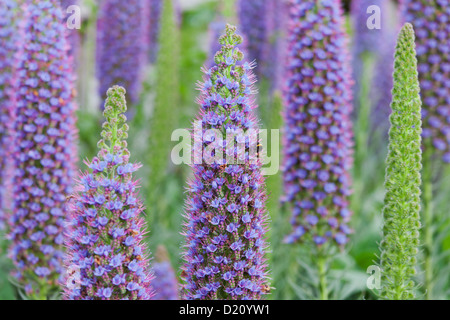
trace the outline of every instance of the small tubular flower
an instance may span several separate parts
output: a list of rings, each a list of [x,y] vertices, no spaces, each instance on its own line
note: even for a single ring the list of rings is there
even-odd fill
[[[58,0],[29,0],[21,8],[23,12],[23,24],[20,32],[24,35],[21,44],[23,52],[19,55],[17,69],[16,107],[14,114],[15,121],[13,127],[14,141],[12,158],[13,162],[12,185],[13,198],[8,234],[11,244],[9,253],[15,265],[14,275],[25,290],[29,298],[44,299],[60,291],[59,282],[63,272],[62,262],[63,256],[63,234],[66,212],[65,199],[72,189],[72,181],[77,158],[75,143],[76,134],[75,123],[75,89],[73,72],[70,67],[65,37],[60,37],[65,31],[61,9]]]
[[[389,133],[389,143],[385,183],[386,192],[383,211],[383,234],[380,246],[380,263],[382,278],[381,298],[395,300],[413,299],[415,286],[413,278],[416,272],[417,257],[419,245],[420,215],[421,157],[421,104],[414,39],[414,31],[412,25],[407,22],[399,33],[395,56],[393,97],[391,105],[392,111],[390,118],[391,126]]]
[[[284,160],[283,167],[284,193],[283,200],[291,205],[293,231],[284,239],[288,243],[306,240],[320,246],[330,241],[340,246],[346,245],[350,231],[348,224],[351,214],[349,209],[350,181],[349,170],[352,164],[352,129],[350,114],[352,109],[350,69],[348,65],[348,53],[346,45],[346,36],[343,30],[340,2],[327,0],[313,1],[291,0],[288,41],[287,85],[284,92],[285,109],[284,114],[285,125],[284,142]]]
[[[97,156],[90,162],[85,163],[90,169],[81,175],[76,191],[72,196],[67,239],[67,248],[66,267],[73,275],[65,280],[64,297],[71,300],[90,300],[94,299],[109,300],[129,299],[134,300],[149,300],[153,294],[150,283],[153,277],[150,271],[146,245],[143,240],[145,229],[145,221],[142,215],[144,207],[137,193],[138,183],[133,177],[133,173],[139,169],[140,165],[129,162],[130,157],[126,141],[128,128],[124,114],[126,110],[125,89],[116,85],[108,90],[104,113],[106,120],[103,126],[102,137],[98,144],[100,150]]]
[[[194,162],[192,166],[194,173],[193,180],[189,183],[184,225],[185,246],[182,276],[185,282],[183,292],[185,299],[259,299],[269,292],[266,259],[267,246],[265,236],[267,229],[267,218],[265,206],[266,197],[261,169],[262,165],[260,158],[254,152],[259,140],[251,134],[257,130],[257,121],[253,116],[255,106],[251,95],[254,94],[253,84],[256,80],[252,73],[253,63],[240,63],[244,56],[237,47],[243,39],[235,33],[236,27],[227,25],[226,34],[220,37],[221,49],[215,56],[216,65],[205,71],[204,83],[199,84],[201,94],[198,100],[201,110],[198,118],[194,125]],[[207,152],[212,148],[220,148],[227,145],[227,160],[216,158],[220,151]],[[196,154],[205,150],[204,161],[196,162]],[[224,136],[236,132],[240,132],[233,138],[224,140]],[[244,148],[235,148],[236,140]],[[209,159],[208,155],[214,154],[214,159]],[[215,137],[210,136],[211,131],[216,133]],[[247,138],[243,134],[244,130],[248,133]],[[228,156],[239,161],[230,160]]]

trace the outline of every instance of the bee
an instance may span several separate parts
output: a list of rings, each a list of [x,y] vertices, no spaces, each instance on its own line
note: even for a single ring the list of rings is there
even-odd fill
[[[271,289],[268,285],[263,285],[262,288],[262,292],[268,294],[266,293],[270,293]]]
[[[180,275],[182,279],[186,279],[187,278],[187,274],[185,270],[183,270]]]
[[[135,230],[131,230],[131,234],[134,236],[138,235],[139,233],[139,232]]]
[[[75,270],[70,270],[69,268],[68,273],[69,277],[73,276],[76,272]]]
[[[101,260],[99,256],[95,256],[94,260],[96,264],[100,264],[101,262]]]
[[[207,217],[205,218],[209,221],[207,222],[211,222],[212,217],[213,217],[212,213],[208,212],[207,212],[205,216]]]
[[[139,261],[142,261],[143,260],[142,256],[139,255],[135,258]]]

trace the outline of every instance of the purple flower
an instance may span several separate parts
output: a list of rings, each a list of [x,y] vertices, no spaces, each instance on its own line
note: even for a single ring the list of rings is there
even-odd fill
[[[444,162],[450,162],[450,36],[450,2],[447,0],[426,1],[404,0],[402,4],[402,11],[405,22],[410,22],[414,27],[416,38],[416,48],[422,105],[423,138],[432,140],[432,144],[436,152],[441,155]]]
[[[241,158],[243,163],[235,164],[223,160],[215,160],[209,163],[193,164],[194,178],[188,189],[185,231],[185,261],[182,274],[185,282],[183,289],[184,299],[259,299],[268,292],[267,269],[265,255],[267,248],[264,238],[267,229],[265,209],[265,194],[261,159],[255,155],[251,155],[250,144],[259,140],[245,142],[245,151]],[[216,64],[205,72],[204,80],[206,85],[200,84],[201,94],[198,101],[201,106],[206,105],[205,101],[212,101],[209,108],[201,108],[198,118],[203,125],[203,133],[212,128],[217,128],[223,132],[234,132],[239,130],[256,129],[257,122],[252,109],[256,107],[251,96],[252,84],[256,81],[252,71],[253,63],[241,63],[243,55],[237,46],[243,39],[235,33],[235,28],[227,24],[226,35],[219,38],[222,46],[216,55]],[[218,124],[207,121],[213,112],[222,121]],[[241,288],[238,283],[242,280],[248,280],[251,285]],[[228,83],[238,83],[239,87],[225,85]],[[194,155],[198,148],[204,148],[194,144]],[[231,147],[231,155],[238,156]],[[250,274],[250,270],[255,270],[255,274]]]
[[[21,269],[16,274],[18,282],[28,288],[26,294],[33,298],[44,299],[56,292],[60,292],[59,279],[64,271],[62,267],[64,219],[67,212],[65,204],[66,198],[70,193],[77,157],[75,142],[76,129],[75,124],[74,74],[70,66],[65,36],[59,36],[65,33],[66,26],[63,22],[63,13],[57,0],[30,0],[21,9],[22,20],[18,32],[22,35],[20,52],[17,63],[15,97],[14,124],[12,129],[15,141],[12,145],[12,193],[14,194],[9,222],[11,226],[9,237],[11,241],[10,254],[16,268]],[[29,254],[38,258],[32,266],[25,262]],[[15,227],[22,227],[27,230],[22,233],[14,232]],[[43,247],[47,254],[42,254]],[[28,245],[22,246],[25,241]]]
[[[89,172],[84,173],[79,180],[84,181],[89,181],[96,186],[88,190],[80,186],[73,195],[70,203],[68,237],[66,244],[68,249],[65,261],[67,268],[79,270],[80,284],[79,290],[74,291],[65,283],[64,298],[77,300],[84,299],[128,299],[133,300],[138,299],[149,300],[153,294],[150,283],[153,277],[149,269],[149,263],[145,255],[146,247],[143,241],[143,233],[146,229],[145,222],[142,216],[143,206],[137,194],[138,183],[133,178],[130,169],[121,175],[117,174],[120,166],[128,167],[130,154],[124,146],[127,128],[123,114],[126,110],[125,90],[117,85],[108,90],[104,113],[108,125],[102,135],[105,139],[99,142],[100,151],[91,163],[86,163],[89,168]],[[104,161],[107,165],[100,172],[92,163],[100,163]],[[117,157],[122,157],[122,166],[112,160]],[[111,135],[112,130],[119,132],[116,139]],[[108,177],[112,179],[107,183],[103,183]],[[133,169],[140,165],[131,165]],[[117,188],[104,186],[116,186]],[[87,265],[86,260],[91,261]]]
[[[0,106],[0,198],[0,230],[4,230],[6,219],[5,212],[10,206],[10,200],[11,196],[7,195],[9,188],[10,172],[9,168],[11,165],[9,152],[12,139],[11,125],[13,122],[13,114],[14,106],[16,102],[14,92],[16,77],[14,70],[16,66],[17,46],[16,38],[18,35],[16,21],[16,14],[18,7],[16,1],[8,0],[0,3],[0,10],[2,13],[0,16]]]
[[[352,162],[352,128],[350,117],[352,106],[350,70],[348,63],[349,56],[346,44],[346,37],[342,24],[341,1],[309,1],[291,0],[290,5],[288,57],[288,67],[286,75],[287,85],[284,91],[285,108],[284,163],[282,168],[284,179],[284,201],[291,204],[293,213],[291,221],[294,231],[284,240],[289,243],[306,240],[320,245],[333,238],[333,229],[326,229],[328,218],[335,217],[340,225],[345,225],[351,216],[342,217],[339,213],[348,207],[348,197],[350,193],[350,179],[349,172]],[[328,78],[326,82],[317,81],[318,78]]]
[[[159,246],[157,250],[156,257],[157,262],[154,264],[153,269],[155,277],[152,281],[152,285],[155,291],[155,295],[152,300],[179,300],[178,289],[178,282],[173,269],[170,262],[167,251],[164,246]]]
[[[149,21],[150,4],[148,0],[134,0],[130,1],[114,0],[109,0],[105,1],[101,1],[98,14],[96,58],[97,62],[97,76],[100,82],[99,91],[101,97],[104,97],[106,91],[113,85],[120,85],[126,88],[129,93],[129,101],[133,104],[137,103],[141,90],[143,75],[143,70],[147,62]]]

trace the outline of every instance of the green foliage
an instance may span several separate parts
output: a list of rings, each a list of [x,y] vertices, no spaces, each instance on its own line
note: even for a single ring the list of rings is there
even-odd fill
[[[175,13],[172,0],[164,0],[161,18],[161,24],[159,38],[159,49],[156,66],[155,100],[152,118],[150,128],[150,134],[148,160],[148,164],[150,169],[149,184],[149,191],[147,194],[149,212],[153,215],[154,219],[158,220],[158,212],[157,205],[158,199],[163,191],[162,183],[167,173],[170,158],[171,146],[171,135],[173,131],[178,128],[181,109],[179,105],[179,65],[180,47],[179,32],[177,24],[175,20]]]
[[[180,39],[181,49],[179,74],[180,84],[179,90],[180,98],[179,116],[181,117],[178,124],[179,128],[188,128],[197,111],[197,107],[194,103],[197,94],[196,89],[196,82],[201,75],[201,68],[207,57],[206,48],[202,46],[202,40],[207,37],[208,26],[214,15],[215,6],[213,2],[207,2],[182,13],[181,34]],[[160,212],[146,211],[155,218],[151,225],[148,242],[151,250],[155,251],[158,244],[164,244],[168,249],[174,269],[178,271],[181,262],[180,245],[183,238],[181,234],[182,214],[184,203],[184,188],[186,179],[191,170],[187,165],[173,166],[163,178],[164,180],[157,198],[153,202]],[[148,144],[142,138],[145,128],[134,127],[130,129],[135,134],[133,153],[135,157],[140,154],[141,162],[147,162],[149,153]],[[148,166],[144,166],[137,174],[141,174],[142,184],[145,189],[146,201],[153,191],[148,185],[149,170]],[[155,84],[158,80],[156,75],[150,75]],[[146,155],[142,154],[142,145],[148,151]],[[170,142],[170,135],[167,144],[174,146],[177,142]],[[148,128],[150,132],[153,128]],[[167,107],[166,112],[170,111]]]
[[[281,141],[277,141],[280,143],[275,146],[271,145],[272,140],[271,137],[271,130],[280,130],[282,126],[282,118],[281,114],[283,105],[282,101],[281,92],[274,92],[273,99],[271,108],[271,112],[267,127],[268,133],[268,145],[267,152],[271,152],[271,155],[276,154],[280,155],[280,149],[274,149],[280,145]],[[279,214],[280,208],[279,201],[281,193],[282,184],[280,170],[278,173],[274,175],[268,176],[266,179],[266,183],[268,195],[266,206],[272,219],[279,219]]]
[[[421,106],[414,39],[414,31],[411,24],[406,23],[399,34],[395,55],[393,96],[391,105],[392,111],[390,118],[391,127],[389,133],[389,142],[385,183],[386,192],[383,211],[384,224],[383,229],[383,238],[380,244],[380,264],[382,275],[382,282],[381,297],[389,300],[411,299],[415,298],[415,284],[413,278],[416,273],[417,258],[419,243],[420,215],[421,155]]]

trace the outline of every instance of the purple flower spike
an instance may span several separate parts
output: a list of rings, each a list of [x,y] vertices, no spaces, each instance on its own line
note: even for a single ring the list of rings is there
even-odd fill
[[[163,0],[149,0],[150,4],[150,20],[149,18],[150,23],[149,40],[149,50],[150,62],[154,63],[156,61],[158,50],[158,39],[160,28],[160,18],[163,4]]]
[[[97,33],[97,51],[96,55],[97,63],[97,76],[100,82],[99,91],[102,98],[104,98],[104,94],[112,85],[119,85],[125,87],[129,93],[129,101],[132,105],[138,102],[142,86],[143,72],[147,62],[148,47],[149,37],[148,33],[149,15],[149,4],[148,0],[133,0],[129,1],[115,0],[105,0],[100,3],[98,16]]]
[[[108,300],[131,299],[129,300],[149,300],[153,294],[150,283],[152,275],[149,269],[146,246],[143,241],[145,221],[142,215],[144,207],[137,194],[138,184],[131,174],[141,165],[129,163],[130,155],[126,147],[127,130],[126,117],[122,114],[126,112],[125,89],[115,86],[108,90],[104,113],[106,121],[103,126],[102,139],[98,143],[100,150],[97,157],[85,164],[91,169],[81,175],[76,192],[72,195],[71,208],[69,214],[66,266],[70,276],[64,281],[64,299],[77,300],[97,299]],[[122,174],[117,173],[119,167],[127,168]],[[105,163],[105,168],[99,163]]]
[[[261,64],[263,60],[264,52],[266,45],[266,13],[267,15],[266,4],[267,0],[238,0],[238,13],[240,26],[246,42],[246,51],[248,55],[248,60],[251,61],[256,60],[257,64]]]
[[[266,0],[266,9],[265,20],[266,28],[263,52],[263,61],[260,62],[263,76],[272,81],[272,89],[281,89],[282,85],[281,82],[284,69],[284,63],[286,51],[286,33],[285,35],[287,16],[287,8],[288,8],[286,0]]]
[[[171,264],[170,261],[167,250],[164,246],[160,245],[157,250],[156,257],[156,262],[153,267],[155,277],[152,282],[152,285],[155,291],[155,295],[152,300],[179,300],[178,289],[178,282]]]
[[[402,10],[405,22],[410,22],[414,27],[416,38],[416,47],[422,106],[423,138],[431,139],[430,143],[436,152],[442,156],[444,162],[450,163],[450,0],[423,1],[411,0],[403,0]]]
[[[383,129],[386,133],[389,123],[390,105],[392,97],[391,93],[393,85],[392,78],[394,59],[394,53],[397,35],[399,30],[397,15],[399,15],[392,0],[360,0],[351,2],[351,10],[352,24],[355,31],[353,39],[353,68],[355,83],[354,89],[355,97],[359,97],[361,88],[360,84],[363,80],[364,60],[371,56],[374,60],[374,71],[371,79],[370,100],[372,107],[371,118],[373,127]],[[368,8],[374,5],[380,8],[381,20],[381,29],[368,29],[367,22],[374,12],[367,13]],[[356,104],[359,104],[359,100],[355,99]]]
[[[17,3],[12,0],[9,0],[0,2],[0,11],[2,14],[0,17],[0,108],[0,230],[5,229],[6,219],[5,211],[10,207],[10,202],[11,196],[7,194],[10,187],[10,149],[12,142],[12,134],[11,132],[13,120],[13,112],[15,104],[15,97],[14,90],[16,78],[15,73],[16,61],[18,49],[17,41],[18,35],[17,29],[18,29],[17,21],[15,16],[18,8]]]
[[[369,14],[367,11],[368,7],[374,5],[381,9],[381,18],[387,17],[387,7],[389,0],[360,0],[351,2],[351,16],[355,32],[354,37],[354,50],[357,56],[364,52],[377,52],[383,39],[383,30],[388,27],[384,24],[387,20],[383,19],[381,29],[373,28],[375,29],[369,29],[367,25],[367,21],[371,15],[369,10]]]
[[[270,292],[265,255],[267,248],[265,237],[267,229],[267,217],[265,207],[266,197],[260,157],[251,154],[251,145],[258,145],[258,140],[252,136],[250,129],[257,132],[257,121],[254,117],[253,85],[256,80],[251,70],[255,64],[246,62],[242,64],[243,55],[237,46],[242,43],[242,38],[235,33],[236,27],[227,25],[226,34],[220,37],[221,49],[215,56],[216,65],[205,71],[204,83],[199,84],[201,92],[198,102],[203,108],[195,125],[202,123],[201,132],[203,143],[194,145],[194,159],[196,153],[205,149],[204,161],[200,164],[194,160],[193,168],[194,178],[189,184],[185,216],[186,220],[184,230],[185,240],[184,263],[182,277],[185,282],[183,292],[185,299],[202,299],[206,300],[227,299],[259,299]],[[222,146],[227,144],[227,155],[233,156],[235,165],[225,159],[214,159],[208,162],[208,150],[213,145]],[[231,139],[225,142],[219,133],[214,139],[209,139],[207,131],[214,129],[229,137],[226,133],[245,132],[248,139],[239,134],[234,138],[243,148],[233,148]]]
[[[346,226],[350,218],[348,210],[350,190],[350,179],[349,170],[352,164],[352,128],[350,117],[352,106],[350,70],[348,63],[349,56],[346,43],[347,38],[343,30],[342,21],[341,2],[332,0],[310,1],[290,0],[290,6],[287,84],[284,92],[285,106],[284,117],[285,121],[283,179],[284,177],[284,200],[292,205],[293,212],[292,219],[293,231],[285,240],[289,243],[306,240],[319,246],[328,241],[333,241],[339,245],[344,243],[341,236],[336,238],[336,227]],[[332,217],[337,219],[334,229],[330,227],[328,221]]]
[[[70,47],[70,54],[73,58],[73,62],[75,67],[79,64],[78,63],[81,51],[81,39],[80,30],[76,29],[70,29],[66,28],[66,36],[68,40]],[[76,6],[80,6],[80,0],[62,0],[61,3],[62,9],[65,16],[64,23],[67,23],[67,19],[72,13],[66,11],[70,6],[74,5]]]
[[[65,37],[61,37],[66,27],[63,23],[63,14],[58,0],[32,0],[21,6],[23,18],[21,47],[23,51],[18,57],[15,120],[13,131],[14,137],[12,188],[13,195],[12,212],[9,221],[10,255],[16,267],[15,275],[19,283],[25,286],[27,295],[31,298],[44,299],[60,291],[59,280],[63,272],[62,264],[63,252],[63,234],[66,211],[65,201],[68,194],[70,194],[75,165],[77,160],[75,144],[76,131],[75,127],[74,78],[67,52],[68,48]]]

